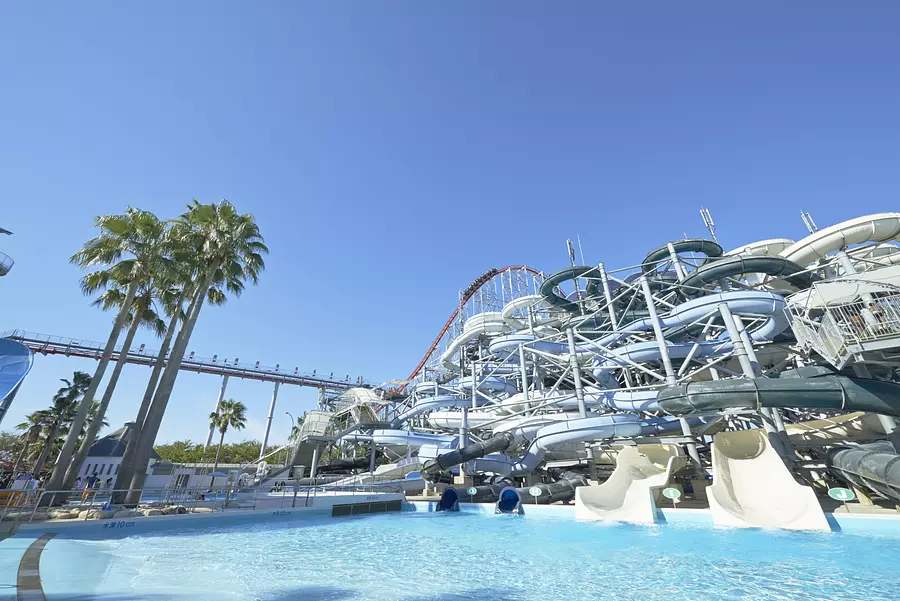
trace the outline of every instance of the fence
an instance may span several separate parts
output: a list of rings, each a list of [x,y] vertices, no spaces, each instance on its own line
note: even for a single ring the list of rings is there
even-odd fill
[[[288,483],[263,489],[236,489],[231,487],[203,488],[96,489],[87,491],[78,489],[56,490],[41,489],[21,490],[0,490],[0,521],[32,522],[36,519],[48,519],[52,511],[78,512],[79,520],[114,518],[113,509],[124,510],[141,506],[145,509],[156,509],[175,506],[184,508],[184,513],[193,513],[202,508],[216,512],[225,512],[229,510],[275,510],[314,506],[317,495],[343,493],[372,493],[385,492],[386,482],[400,482],[395,479],[377,477],[367,482],[309,486],[295,486]],[[128,493],[139,492],[139,500],[135,503],[113,503],[116,493]]]
[[[874,295],[868,299],[830,305],[819,309],[800,306],[791,306],[792,328],[799,343],[806,348],[814,350],[839,369],[844,367],[854,353],[865,352],[867,344],[881,342],[900,337],[900,293]]]

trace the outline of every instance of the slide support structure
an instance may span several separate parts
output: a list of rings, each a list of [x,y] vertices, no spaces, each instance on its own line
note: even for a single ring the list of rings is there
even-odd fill
[[[584,392],[580,368],[577,357],[574,332],[573,327],[568,327],[566,331],[569,350],[569,359],[575,385],[576,395],[580,417],[584,418],[587,416],[584,398]]]
[[[652,294],[646,274],[640,278],[642,292],[649,311],[649,315],[665,372],[665,381],[668,386],[673,386],[677,383],[677,379],[665,339],[663,334],[660,320],[654,304]],[[686,445],[689,456],[696,467],[700,468],[702,465],[699,454],[695,443],[691,442]],[[683,436],[691,436],[690,426],[684,417],[678,417]],[[674,248],[669,243],[670,251],[674,256]]]
[[[842,251],[836,254],[837,261],[847,274],[856,275],[858,271],[850,259],[846,252]],[[886,434],[890,434],[897,429],[897,424],[894,418],[880,414],[876,414]],[[863,378],[871,378],[868,368],[863,364],[859,363],[855,363],[851,366],[857,376]],[[871,294],[865,294],[862,296],[868,300],[872,300]]]
[[[757,373],[749,354],[745,339],[741,334],[737,321],[726,303],[720,303],[718,308],[729,336],[732,341],[734,355],[736,356],[744,374],[749,379],[756,379]],[[767,435],[772,442],[773,447],[781,458],[787,458],[787,453],[777,428],[775,419],[770,408],[759,408],[763,418],[763,422]]]

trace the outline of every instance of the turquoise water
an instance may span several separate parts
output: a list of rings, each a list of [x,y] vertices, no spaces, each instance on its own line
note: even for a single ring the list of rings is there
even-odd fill
[[[542,601],[609,600],[661,601],[728,600],[896,600],[900,594],[900,537],[716,529],[684,525],[636,526],[583,523],[561,518],[454,514],[405,513],[349,518],[326,518],[194,528],[119,539],[92,540],[56,538],[47,545],[41,560],[41,574],[49,601],[133,599],[138,600],[201,599],[287,601],[353,601]]]

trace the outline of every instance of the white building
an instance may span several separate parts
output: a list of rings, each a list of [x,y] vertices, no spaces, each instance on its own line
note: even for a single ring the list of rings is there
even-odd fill
[[[101,438],[97,439],[90,449],[79,476],[83,478],[90,475],[94,475],[104,481],[110,478],[115,479],[119,471],[120,466],[128,441],[133,430],[133,423],[126,423],[123,427]],[[156,452],[151,450],[151,457],[148,463],[148,469],[161,459]]]

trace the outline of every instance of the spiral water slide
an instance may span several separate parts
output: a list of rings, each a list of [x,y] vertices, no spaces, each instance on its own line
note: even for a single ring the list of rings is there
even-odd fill
[[[641,421],[634,415],[612,415],[569,420],[540,427],[532,437],[523,431],[505,432],[486,441],[449,452],[427,462],[421,471],[423,478],[434,479],[442,471],[463,463],[488,457],[493,471],[507,475],[531,474],[549,450],[562,445],[593,440],[646,436],[679,431],[681,426],[675,419],[665,418]],[[762,315],[766,318],[748,334],[755,341],[768,341],[789,327],[784,311],[784,300],[780,295],[762,291],[738,291],[711,295],[683,303],[661,317],[662,328],[674,328],[694,323],[715,313],[720,305],[725,304],[737,315]],[[660,350],[656,342],[627,345],[616,350],[614,358],[600,357],[594,374],[598,381],[606,381],[613,368],[623,366],[627,360],[646,362],[660,359]],[[562,356],[568,354],[568,346],[561,343],[535,340],[533,335],[515,334],[497,337],[489,346],[491,353],[510,361],[516,361],[514,351],[520,344],[529,343],[541,351]],[[601,390],[588,396],[589,401],[605,404],[611,408],[632,411],[654,411],[656,391],[642,392],[619,391],[607,393]],[[547,303],[570,312],[576,310],[575,305],[555,292],[556,286],[566,280],[581,276],[591,268],[575,267],[549,276],[541,289]],[[594,348],[610,346],[635,333],[650,330],[653,324],[649,318],[641,318],[592,343],[584,343],[575,347],[581,352],[595,352]],[[754,261],[749,268],[744,259],[729,262],[728,275],[744,273],[748,269],[784,272],[786,262],[778,259],[762,264]],[[731,352],[731,341],[713,341],[701,345],[703,356]],[[521,459],[504,461],[504,456],[489,454],[502,452],[528,441],[528,446]],[[677,356],[687,356],[693,343],[669,343],[670,350]],[[688,241],[692,251],[707,251],[713,254],[722,253],[711,248]],[[705,425],[706,420],[694,419],[692,425]],[[717,264],[710,261],[704,268],[712,268]],[[803,270],[791,267],[791,273]]]
[[[31,369],[33,362],[33,355],[30,349],[18,342],[4,338],[0,338],[0,423],[3,420],[22,382]]]

